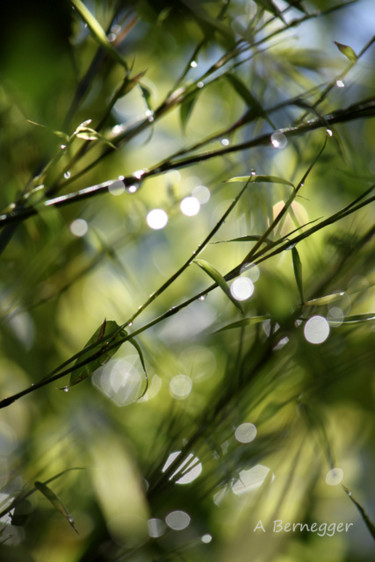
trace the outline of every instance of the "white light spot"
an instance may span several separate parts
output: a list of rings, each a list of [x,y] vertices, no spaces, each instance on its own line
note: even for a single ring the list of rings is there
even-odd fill
[[[331,129],[326,129],[326,132],[329,137],[332,137],[333,135],[333,133]]]
[[[161,519],[156,518],[152,518],[147,521],[149,537],[153,538],[158,538],[162,536],[164,534],[166,527],[164,523]]]
[[[320,344],[324,342],[328,338],[330,331],[330,327],[327,319],[321,316],[317,315],[312,317],[305,323],[304,330],[304,334],[305,338],[309,343],[316,344]]]
[[[340,88],[346,87],[345,86],[345,85],[343,81],[341,80],[336,80],[336,86]]]
[[[92,383],[113,401],[116,405],[121,407],[136,401],[141,394],[145,384],[144,375],[139,365],[139,359],[137,355],[129,355],[126,360],[122,358],[116,360],[111,360],[103,366],[97,369],[92,376]]]
[[[188,484],[192,482],[201,474],[202,470],[202,464],[199,459],[191,453],[189,453],[184,460],[183,459],[176,469],[169,478],[169,480],[175,480],[176,475],[181,477],[175,483],[181,485]],[[163,474],[181,453],[181,451],[177,451],[170,454],[162,469]]]
[[[67,179],[69,179],[71,175],[70,171],[66,171],[64,174],[64,178]]]
[[[223,146],[227,146],[231,143],[230,142],[228,138],[222,138],[220,141],[220,142]]]
[[[341,483],[343,479],[344,475],[344,471],[340,468],[333,468],[326,474],[325,481],[327,485],[331,486],[335,486]]]
[[[160,209],[152,209],[147,215],[146,219],[148,226],[152,229],[156,230],[163,229],[167,224],[168,220],[168,216],[166,212],[164,210]]]
[[[138,170],[136,171],[132,174],[132,175],[138,179],[138,180],[142,180],[141,179],[145,173],[145,170]]]
[[[233,281],[230,287],[231,294],[236,300],[241,301],[245,301],[251,297],[254,291],[254,285],[250,278],[244,277],[239,277]]]
[[[131,185],[127,188],[127,192],[131,194],[136,193],[137,189],[138,191],[138,186],[134,184],[132,185]]]
[[[255,425],[251,423],[243,423],[236,428],[235,432],[235,436],[236,440],[242,443],[248,443],[254,440],[257,434],[257,430]]]
[[[209,200],[211,195],[210,191],[207,187],[202,185],[197,185],[192,191],[192,196],[196,198],[199,202],[201,204],[206,204]]]
[[[335,307],[335,306],[330,308],[328,313],[327,316],[327,320],[329,320],[334,326],[338,326],[342,324],[345,316],[343,310],[339,307]]]
[[[190,196],[183,199],[180,204],[180,208],[182,213],[187,216],[194,216],[198,214],[200,210],[200,204],[199,200],[195,197]]]
[[[178,510],[170,512],[166,517],[165,521],[168,526],[175,531],[179,531],[184,529],[188,527],[190,523],[191,519],[189,515],[183,511]]]
[[[170,382],[169,385],[170,392],[173,397],[177,399],[182,400],[188,397],[191,392],[192,388],[192,379],[186,375],[180,374],[173,377]]]
[[[202,88],[204,87],[204,83],[203,81],[199,81],[197,84],[197,88],[201,89]]]
[[[201,537],[201,541],[205,544],[209,544],[212,540],[212,535],[208,534],[206,534]]]
[[[61,143],[60,148],[61,150],[65,150],[67,146],[68,145],[62,144]]]
[[[118,179],[108,186],[108,190],[111,195],[117,196],[122,195],[125,191],[125,186],[124,182],[120,179]]]
[[[272,144],[274,148],[280,149],[280,150],[286,147],[288,142],[286,136],[281,132],[277,131],[271,135],[271,144]]]
[[[198,65],[197,61],[193,60],[192,62],[191,60],[190,67],[192,68],[196,68]]]
[[[259,464],[249,469],[240,471],[239,475],[239,479],[232,485],[232,489],[233,493],[237,495],[241,495],[252,490],[258,489],[262,485],[270,471],[268,467]]]
[[[86,220],[82,219],[75,219],[70,225],[70,230],[73,235],[77,237],[82,237],[86,235],[88,231],[88,224]]]

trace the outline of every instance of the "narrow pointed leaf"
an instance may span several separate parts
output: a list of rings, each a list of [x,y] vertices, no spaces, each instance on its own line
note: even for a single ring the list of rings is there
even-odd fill
[[[244,235],[244,236],[227,240],[223,240],[214,242],[214,244],[217,244],[231,242],[241,242],[258,241],[261,239],[261,235]],[[270,246],[274,243],[269,239],[265,239],[264,242],[268,245]]]
[[[277,176],[259,175],[251,176],[251,183],[273,183],[287,185],[294,187],[293,183]],[[249,180],[249,176],[235,176],[226,181],[229,183],[235,183],[247,181]]]
[[[354,315],[346,317],[341,321],[340,322],[330,321],[331,324],[339,323],[340,324],[356,324],[375,320],[375,313],[367,313],[369,314],[364,314]]]
[[[353,497],[352,493],[349,489],[344,486],[343,487],[344,489],[349,498],[354,504],[358,510],[365,524],[373,538],[375,539],[375,524],[371,521],[366,512],[359,502]]]
[[[140,346],[134,338],[129,338],[128,342],[135,348],[137,352],[144,372],[146,384],[144,389],[142,393],[138,398],[142,398],[145,394],[148,388],[148,385],[149,381],[147,372],[146,368],[143,354]]]
[[[151,92],[148,88],[141,84],[139,85],[141,90],[142,96],[144,99],[148,110],[152,111],[151,102]]]
[[[350,46],[334,41],[335,44],[340,51],[351,62],[354,63],[358,58],[356,54],[352,48]]]
[[[105,321],[96,331],[86,344],[83,349],[90,347],[88,351],[79,356],[75,363],[76,364],[81,363],[87,359],[87,363],[71,373],[70,381],[68,386],[65,389],[77,384],[87,378],[97,369],[106,363],[118,350],[122,344],[127,333],[124,329],[120,330],[120,328],[115,321]],[[103,353],[91,360],[89,359],[97,354],[101,347],[103,347]],[[111,346],[118,341],[118,344],[105,352],[105,347],[111,345]],[[92,348],[93,344],[98,344],[98,347]],[[102,346],[99,345],[102,341]]]
[[[202,259],[197,259],[192,262],[197,265],[214,280],[217,284],[232,302],[242,313],[243,311],[242,307],[240,304],[232,295],[230,291],[229,287],[226,281],[222,275],[207,261]]]
[[[272,0],[256,0],[256,3],[259,5],[267,11],[271,13],[275,16],[279,18],[284,24],[286,23],[281,11],[275,4]]]
[[[185,131],[188,121],[192,113],[194,107],[197,100],[197,95],[192,95],[188,97],[181,103],[180,108],[180,119],[182,130]]]
[[[225,76],[230,83],[233,88],[246,104],[250,108],[254,111],[254,117],[257,116],[265,118],[270,124],[273,129],[276,129],[275,125],[272,122],[267,115],[267,114],[258,100],[254,96],[244,83],[235,75],[231,73],[226,73]]]
[[[307,306],[324,306],[340,299],[344,296],[345,292],[336,292],[325,296],[309,300],[304,303]]]
[[[70,0],[72,4],[77,11],[81,17],[87,24],[91,31],[94,37],[101,46],[105,49],[122,65],[126,68],[126,64],[118,53],[113,47],[109,41],[106,34],[104,30],[100,24],[91,12],[84,3],[80,0]]]
[[[269,316],[262,315],[264,316],[259,316],[247,317],[235,322],[230,323],[215,331],[215,333],[219,333],[223,331],[240,328],[250,325],[255,324],[257,324],[264,321],[269,320]]]
[[[45,484],[41,482],[37,481],[34,484],[35,488],[41,492],[50,502],[63,516],[69,523],[75,532],[79,534],[74,521],[73,517],[71,516],[62,502],[54,492]]]
[[[302,265],[298,251],[296,247],[292,247],[292,255],[294,274],[301,301],[302,305],[304,301],[303,293],[302,270]]]

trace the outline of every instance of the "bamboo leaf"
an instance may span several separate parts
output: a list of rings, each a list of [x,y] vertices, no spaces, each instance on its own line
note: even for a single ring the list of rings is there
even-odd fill
[[[16,504],[14,510],[10,511],[12,525],[17,526],[23,526],[26,522],[30,515],[33,510],[33,507],[31,503],[28,499],[23,499]]]
[[[232,302],[242,313],[243,309],[239,302],[233,297],[230,291],[228,284],[224,278],[210,263],[205,260],[201,259],[197,259],[192,262],[197,265],[214,280],[217,284]]]
[[[58,510],[69,523],[75,532],[79,534],[74,521],[73,517],[71,516],[62,502],[54,492],[45,484],[41,482],[37,481],[34,484],[35,488],[41,492],[50,502],[54,506],[56,510]]]
[[[223,331],[240,328],[250,325],[260,323],[264,321],[269,320],[269,316],[263,315],[259,316],[257,316],[242,318],[242,319],[235,322],[230,323],[215,331],[215,333],[219,333]]]
[[[188,121],[192,113],[194,107],[197,100],[197,95],[189,95],[180,105],[180,119],[182,130],[185,131]]]
[[[81,0],[70,0],[72,4],[77,11],[81,17],[87,24],[93,34],[94,37],[100,45],[112,55],[120,64],[126,68],[126,64],[118,53],[113,47],[109,41],[105,32],[101,25],[90,11],[86,6]]]
[[[260,103],[251,92],[243,82],[242,80],[232,73],[229,72],[225,74],[226,78],[230,83],[233,88],[246,104],[250,108],[254,111],[254,117],[258,116],[266,119],[274,130],[276,128],[272,122],[265,111]]]
[[[227,240],[222,240],[214,242],[213,244],[218,244],[230,242],[245,242],[258,241],[262,238],[261,237],[260,235],[245,235],[240,237]],[[273,244],[272,240],[268,239],[263,240],[267,245],[272,246]]]
[[[142,96],[145,101],[148,110],[152,111],[151,102],[151,92],[148,88],[141,84],[139,84],[139,86],[141,90]]]
[[[93,129],[89,127],[81,127],[80,129],[75,131],[75,136],[80,139],[90,141],[101,141],[110,146],[112,147],[110,148],[116,149],[116,146],[107,139],[104,136]]]
[[[342,298],[345,293],[346,292],[336,292],[325,296],[309,300],[304,303],[307,306],[324,306],[331,303],[336,301]]]
[[[335,44],[340,51],[351,62],[354,63],[358,58],[356,54],[352,48],[350,46],[334,41]]]
[[[367,314],[362,314],[349,316],[344,318],[342,321],[338,322],[333,320],[328,322],[334,325],[335,324],[356,324],[375,320],[375,313],[369,313]]]
[[[272,0],[256,0],[256,3],[264,9],[280,19],[284,24],[286,24],[285,19],[284,19],[281,11],[275,4]]]
[[[343,487],[344,489],[349,498],[354,504],[358,510],[365,524],[373,538],[375,539],[375,525],[370,519],[364,509],[358,501],[353,497],[352,493],[349,489],[344,486]]]
[[[279,184],[288,185],[294,187],[293,183],[277,176],[259,175],[250,175],[251,183],[275,183]],[[247,181],[249,180],[249,175],[247,176],[236,176],[229,179],[226,183],[237,183]]]
[[[292,255],[294,274],[301,301],[302,305],[304,301],[303,293],[302,270],[302,265],[298,251],[296,247],[292,247]]]
[[[134,338],[129,338],[128,342],[135,348],[137,352],[144,372],[146,384],[144,389],[142,393],[139,397],[138,399],[143,397],[145,394],[148,388],[149,380],[146,368],[143,354],[140,346]]]
[[[106,363],[118,350],[122,344],[127,333],[124,329],[121,329],[115,321],[108,321],[104,320],[103,324],[99,327],[85,345],[83,350],[89,346],[90,350],[79,356],[74,365],[80,364],[87,359],[87,363],[71,373],[69,385],[63,389],[66,390],[91,376],[94,371]],[[117,345],[105,352],[107,346],[112,345],[118,341]],[[93,350],[93,344],[98,344],[98,348]],[[98,350],[102,352],[97,357]],[[99,345],[102,341],[102,346],[100,349]],[[93,359],[90,358],[94,355]]]

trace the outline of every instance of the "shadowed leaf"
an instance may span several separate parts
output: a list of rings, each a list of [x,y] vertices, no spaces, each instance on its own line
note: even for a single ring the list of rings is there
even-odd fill
[[[292,255],[294,274],[301,301],[301,305],[304,301],[303,293],[302,270],[302,265],[298,251],[296,247],[292,247]]]
[[[79,534],[74,521],[73,517],[71,516],[62,502],[58,497],[47,485],[41,482],[37,481],[34,484],[35,488],[41,492],[50,502],[63,516],[69,523],[75,532]]]
[[[86,379],[97,369],[106,363],[118,350],[122,344],[127,333],[124,329],[120,329],[119,325],[114,321],[108,321],[104,320],[103,324],[99,327],[85,345],[84,349],[90,346],[90,350],[83,354],[76,360],[75,364],[79,364],[87,359],[87,363],[76,370],[72,372],[69,384],[64,390]],[[91,349],[94,344],[98,344],[102,343],[102,348]],[[105,348],[115,343],[118,342],[118,344],[105,352]],[[95,357],[98,354],[97,349],[101,350],[99,356]],[[94,359],[90,359],[94,354]]]
[[[71,0],[72,4],[77,11],[81,17],[87,24],[98,43],[106,50],[123,66],[127,66],[125,62],[113,47],[109,41],[106,34],[104,30],[100,24],[84,3],[80,0]]]
[[[240,304],[232,295],[229,288],[227,283],[224,278],[210,263],[205,260],[200,259],[196,259],[193,263],[197,265],[211,277],[223,291],[236,307],[242,312],[243,312],[242,306]]]
[[[192,113],[195,104],[197,100],[197,95],[192,94],[183,101],[180,106],[180,119],[182,130],[185,131],[188,121]]]
[[[245,235],[243,236],[227,240],[223,240],[214,242],[213,244],[218,244],[230,242],[245,242],[258,241],[262,238],[258,235]],[[272,240],[268,239],[264,239],[263,241],[269,246],[273,245],[273,244]]]
[[[354,504],[358,510],[365,524],[373,538],[375,539],[375,525],[370,519],[364,509],[358,501],[353,497],[352,493],[349,489],[344,486],[343,487],[344,489],[349,498]]]
[[[217,333],[228,330],[233,329],[241,328],[250,325],[257,324],[264,321],[269,320],[269,316],[268,316],[262,315],[264,316],[259,316],[247,317],[232,323],[228,324],[217,330],[216,331],[215,333]]]
[[[276,129],[275,125],[272,122],[258,100],[254,96],[240,78],[233,74],[228,72],[225,76],[235,90],[243,100],[249,108],[253,108],[254,116],[264,117],[269,123],[273,129]]]

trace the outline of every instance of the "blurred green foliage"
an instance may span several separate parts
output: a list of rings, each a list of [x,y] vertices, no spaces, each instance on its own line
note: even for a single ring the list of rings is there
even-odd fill
[[[1,275],[0,559],[23,561],[186,561],[369,562],[373,557],[375,491],[372,477],[375,461],[373,347],[375,323],[374,274],[374,53],[369,2],[267,1],[73,1],[7,4],[3,14],[0,59],[0,166],[2,173],[0,229]],[[273,532],[274,520],[311,524],[354,523],[347,532]],[[343,32],[348,20],[354,22],[351,36]]]

